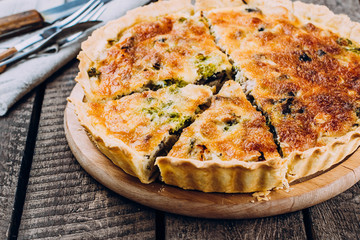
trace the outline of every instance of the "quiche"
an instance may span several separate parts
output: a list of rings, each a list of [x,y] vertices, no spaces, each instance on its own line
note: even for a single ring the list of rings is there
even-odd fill
[[[69,100],[74,104],[79,120],[101,152],[127,173],[136,177],[143,183],[149,183],[158,179],[170,185],[207,192],[219,192],[234,193],[264,191],[285,187],[291,182],[329,168],[356,150],[360,144],[360,24],[353,22],[345,15],[334,15],[327,7],[286,0],[196,0],[194,7],[189,0],[170,0],[157,2],[128,12],[124,17],[113,21],[95,31],[91,37],[82,44],[82,50],[79,54],[79,73],[76,80],[84,90],[84,101]]]

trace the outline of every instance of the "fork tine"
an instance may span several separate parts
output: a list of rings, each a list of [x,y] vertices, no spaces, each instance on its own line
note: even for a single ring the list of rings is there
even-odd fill
[[[101,15],[104,12],[105,8],[103,1],[97,8],[96,8],[84,19],[81,21],[97,20]]]
[[[83,14],[84,12],[95,4],[98,4],[99,0],[91,0],[86,4],[68,17],[64,19],[55,25],[58,25],[59,27],[63,27],[69,24],[75,20]]]
[[[97,2],[95,3],[84,12],[80,15],[73,21],[67,25],[66,26],[66,27],[71,26],[83,21],[86,21],[86,19],[89,19],[89,15],[92,16],[98,7],[103,5],[103,2],[99,1],[95,1]]]

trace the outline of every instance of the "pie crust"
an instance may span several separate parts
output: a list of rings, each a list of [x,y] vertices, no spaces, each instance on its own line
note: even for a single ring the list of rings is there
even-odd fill
[[[326,145],[313,147],[302,151],[295,150],[285,157],[277,157],[263,161],[241,161],[244,159],[234,159],[227,161],[214,160],[202,161],[186,158],[167,156],[160,156],[155,160],[161,175],[161,180],[168,184],[177,186],[186,189],[194,189],[206,192],[224,192],[229,193],[263,191],[284,187],[291,182],[329,168],[342,160],[355,151],[360,145],[360,127],[356,127],[344,135],[329,138]],[[80,61],[79,72],[76,81],[80,83],[85,93],[85,101],[103,102],[110,99],[97,98],[96,93],[92,92],[91,79],[88,72],[94,62],[106,58],[105,47],[110,39],[117,38],[118,34],[143,21],[151,21],[159,16],[172,15],[200,16],[209,11],[221,9],[230,9],[245,6],[261,8],[264,14],[285,16],[290,20],[302,23],[310,22],[319,28],[329,31],[360,45],[360,24],[353,22],[345,15],[337,15],[331,12],[327,7],[299,2],[292,2],[288,0],[276,0],[272,1],[260,0],[197,0],[194,7],[189,0],[171,0],[154,3],[128,12],[124,17],[110,22],[105,26],[95,31],[89,39],[82,44],[82,50],[78,57]],[[89,136],[101,151],[126,172],[137,177],[144,183],[149,183],[155,180],[157,176],[153,171],[145,173],[143,171],[142,159],[137,152],[122,141],[110,135],[106,136],[98,132],[107,132],[107,129],[98,129],[90,119],[87,112],[80,109],[82,103],[73,102],[78,108],[76,112],[81,123],[89,133]],[[224,50],[226,46],[218,46]]]

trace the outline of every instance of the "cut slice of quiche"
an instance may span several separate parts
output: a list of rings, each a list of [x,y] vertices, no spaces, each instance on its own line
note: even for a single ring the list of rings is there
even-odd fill
[[[299,3],[292,4],[288,1],[279,1],[275,4],[271,1],[248,1],[242,2],[220,1],[231,8],[215,9],[204,12],[210,23],[219,45],[229,56],[234,62],[237,73],[236,80],[241,83],[245,91],[257,106],[268,118],[269,122],[274,128],[283,156],[289,160],[288,180],[294,180],[328,168],[355,150],[359,143],[360,71],[360,46],[357,42],[360,37],[352,33],[350,26],[355,26],[346,16],[340,17],[333,14],[324,7]],[[198,6],[206,9],[205,1],[200,1]],[[323,12],[325,16],[316,16],[316,11]],[[341,24],[335,28],[331,25],[335,23]],[[309,12],[315,13],[311,19]],[[346,37],[355,37],[350,40]]]
[[[175,85],[161,89],[157,91],[147,91],[130,95],[117,100],[113,100],[105,102],[82,102],[69,99],[75,106],[75,110],[81,123],[90,134],[90,136],[99,149],[117,165],[129,174],[137,177],[144,183],[148,183],[154,180],[156,176],[154,165],[155,158],[170,145],[171,145],[179,132],[193,121],[197,113],[201,112],[201,105],[206,104],[212,95],[212,91],[210,87],[206,86],[199,86],[190,84],[183,88],[179,88]]]
[[[218,49],[210,32],[208,24],[204,18],[198,15],[192,15],[193,8],[190,1],[172,1],[149,5],[130,12],[125,16],[97,30],[82,46],[83,51],[79,54],[80,64],[80,73],[76,79],[82,86],[88,99],[92,101],[102,99],[115,99],[128,94],[150,90],[154,90],[174,84],[181,86],[193,83],[205,83],[222,80],[231,72],[232,67],[225,54]]]
[[[185,189],[195,189],[207,192],[242,192],[265,191],[282,185],[285,178],[286,166],[284,159],[280,158],[273,136],[266,124],[265,117],[251,105],[242,91],[241,86],[234,81],[227,81],[217,95],[213,97],[210,108],[205,111],[188,127],[182,133],[179,139],[166,157],[159,157],[156,161],[161,173],[161,178],[165,183],[178,186]]]

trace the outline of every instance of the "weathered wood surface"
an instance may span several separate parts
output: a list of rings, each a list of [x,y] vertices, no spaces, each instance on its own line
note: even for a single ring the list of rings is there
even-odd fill
[[[309,213],[311,218],[311,226],[314,239],[360,239],[360,185],[358,182],[355,186],[334,198],[319,205],[317,205],[309,209]]]
[[[24,154],[27,138],[30,121],[32,113],[36,89],[34,90],[11,108],[9,112],[6,116],[0,118],[0,199],[0,235],[2,239],[8,234],[13,210],[16,190],[18,184],[19,174],[22,159],[24,158]],[[0,17],[7,15],[12,14],[36,7],[36,5],[40,6],[45,5],[39,2],[45,2],[44,0],[40,1],[32,1],[25,4],[19,4],[15,9],[14,5],[14,1],[6,0],[1,2]],[[29,137],[30,142],[36,140]]]
[[[301,212],[294,212],[296,213],[287,214],[274,217],[246,220],[215,220],[199,219],[170,214],[166,214],[165,221],[165,238],[168,239],[250,239],[265,239],[307,239]]]
[[[139,238],[155,238],[155,214],[153,210],[134,203],[106,189],[98,183],[83,170],[72,155],[65,138],[63,124],[63,117],[66,101],[75,83],[74,78],[77,73],[77,61],[64,67],[64,72],[49,82],[46,88],[33,161],[19,234],[19,239],[40,238],[60,238],[83,239],[97,238],[107,239],[125,237],[130,239]]]
[[[14,204],[15,195],[19,174],[20,167],[24,152],[28,129],[32,111],[34,97],[35,93],[32,93],[27,96],[12,108],[10,113],[0,119],[0,163],[0,236],[6,236],[7,233],[10,226],[12,211]]]

